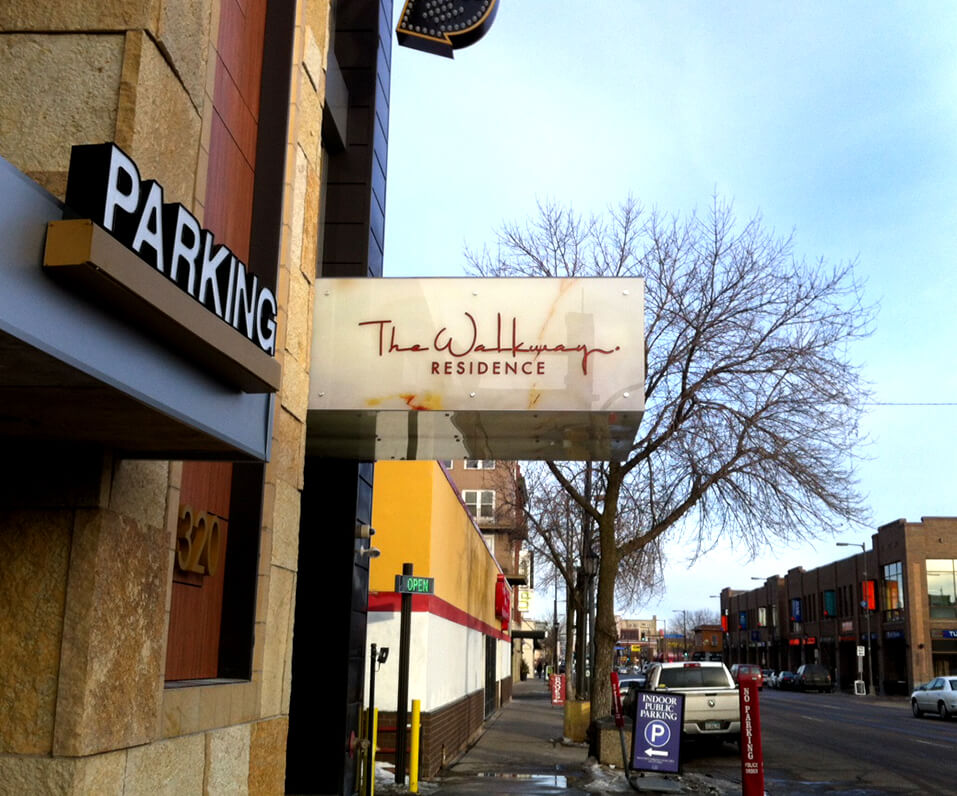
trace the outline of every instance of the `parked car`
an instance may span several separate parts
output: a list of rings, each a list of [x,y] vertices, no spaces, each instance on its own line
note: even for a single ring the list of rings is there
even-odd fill
[[[669,662],[655,663],[649,668],[646,689],[650,691],[662,691],[684,694],[684,720],[682,730],[682,735],[704,741],[708,740],[740,742],[741,727],[738,689],[724,664],[717,662],[697,662]]]
[[[760,691],[763,687],[763,674],[761,669],[757,664],[737,663],[732,665],[730,672],[735,683],[739,685],[739,678],[742,674],[746,674],[752,676],[757,679],[757,684]]]
[[[933,680],[920,686],[911,693],[911,703],[913,715],[919,718],[926,712],[935,712],[943,719],[947,720],[957,713],[957,677],[938,677]]]
[[[635,696],[637,691],[644,689],[647,681],[647,677],[645,673],[630,673],[619,676],[619,688],[622,700],[622,705],[623,711],[626,716],[633,716],[634,712]]]
[[[780,690],[796,690],[797,686],[797,678],[795,672],[784,670],[779,672],[776,679],[776,687]]]
[[[777,678],[779,673],[773,670],[767,670],[764,680],[766,685],[771,688],[777,688],[778,686]]]
[[[813,690],[823,692],[832,692],[834,689],[833,681],[829,670],[824,666],[820,664],[803,664],[798,669],[796,673],[796,685],[798,689],[803,692]]]

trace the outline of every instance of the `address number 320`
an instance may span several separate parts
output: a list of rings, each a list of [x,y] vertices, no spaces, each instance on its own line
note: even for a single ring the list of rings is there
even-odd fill
[[[221,546],[220,519],[205,512],[197,512],[190,506],[184,505],[180,507],[177,536],[177,563],[180,570],[205,575],[215,575],[219,566]]]

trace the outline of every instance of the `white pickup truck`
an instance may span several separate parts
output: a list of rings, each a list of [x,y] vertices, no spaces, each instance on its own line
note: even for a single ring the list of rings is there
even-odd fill
[[[647,679],[644,690],[651,691],[663,691],[684,694],[684,709],[683,734],[692,738],[723,740],[739,742],[741,734],[739,691],[726,666],[720,662],[690,662],[653,663],[647,671]]]

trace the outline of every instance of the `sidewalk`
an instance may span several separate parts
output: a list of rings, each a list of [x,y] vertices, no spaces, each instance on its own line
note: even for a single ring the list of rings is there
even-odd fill
[[[600,765],[588,756],[587,744],[574,744],[563,739],[564,712],[562,707],[552,706],[547,681],[530,679],[514,684],[512,699],[487,723],[480,739],[435,780],[419,782],[419,792],[431,796],[450,796],[522,794],[538,796],[633,793],[622,770]],[[637,779],[642,793],[703,793],[715,794],[723,792],[693,776],[649,775]],[[376,793],[408,793],[407,789],[393,785],[376,789]]]
[[[586,744],[563,743],[564,708],[551,705],[547,681],[535,679],[514,683],[512,698],[486,725],[483,735],[445,774],[434,793],[438,796],[481,793],[580,794],[589,792],[568,787],[569,781],[583,778],[588,752]]]

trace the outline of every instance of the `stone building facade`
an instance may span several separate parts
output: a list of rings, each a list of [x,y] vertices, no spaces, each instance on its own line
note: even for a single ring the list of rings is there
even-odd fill
[[[11,0],[0,5],[0,215],[7,251],[0,263],[0,280],[29,265],[30,287],[49,297],[33,311],[52,315],[42,344],[16,324],[12,303],[0,312],[0,438],[5,452],[0,495],[0,793],[283,793],[288,786],[313,792],[352,792],[355,766],[344,740],[359,725],[368,563],[356,554],[356,526],[371,521],[371,465],[310,458],[306,441],[314,284],[317,275],[381,276],[392,3],[381,0],[270,2],[263,0],[130,0],[39,3]],[[73,145],[112,143],[134,161],[142,177],[162,186],[163,202],[180,205],[245,265],[244,277],[274,295],[276,384],[250,397],[220,383],[190,353],[171,349],[136,317],[117,317],[68,286],[40,279],[45,222],[63,214]],[[52,308],[63,305],[88,320],[91,339],[116,339],[112,359],[127,357],[135,378],[93,367],[104,346],[80,356],[83,334],[58,334]],[[294,643],[296,609],[311,611],[319,598],[335,623],[319,650],[306,632]],[[314,518],[319,506],[326,526],[323,551],[300,545],[300,523]],[[333,561],[343,588],[331,597],[314,593],[315,572]],[[313,726],[318,677],[324,699],[340,700],[322,727]],[[315,747],[332,749],[322,767],[315,766]],[[200,528],[204,538],[202,558],[191,558]],[[182,410],[180,391],[194,402]]]

